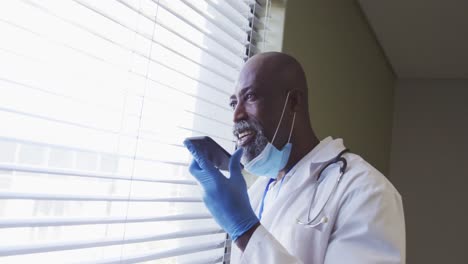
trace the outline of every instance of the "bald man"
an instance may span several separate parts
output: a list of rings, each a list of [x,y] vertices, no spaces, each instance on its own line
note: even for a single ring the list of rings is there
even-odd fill
[[[345,147],[341,139],[326,138],[320,141],[313,131],[308,112],[307,82],[301,65],[291,56],[276,51],[257,55],[247,61],[240,74],[234,94],[230,99],[230,104],[234,111],[234,134],[237,139],[238,150],[232,155],[229,168],[230,178],[224,177],[207,158],[189,146],[194,158],[189,170],[204,189],[204,202],[215,219],[236,243],[232,248],[231,263],[298,263],[357,264],[376,263],[389,264],[405,262],[405,237],[404,218],[401,198],[398,192],[384,176],[358,155],[350,153]],[[260,177],[248,191],[242,174],[241,159],[246,171]]]

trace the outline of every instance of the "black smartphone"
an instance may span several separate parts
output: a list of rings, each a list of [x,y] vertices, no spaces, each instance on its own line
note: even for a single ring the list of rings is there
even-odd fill
[[[211,138],[207,136],[201,136],[199,137],[190,137],[185,139],[183,143],[188,148],[194,149],[202,155],[208,158],[212,163],[216,167],[221,170],[228,171],[229,169],[229,162],[231,155]]]

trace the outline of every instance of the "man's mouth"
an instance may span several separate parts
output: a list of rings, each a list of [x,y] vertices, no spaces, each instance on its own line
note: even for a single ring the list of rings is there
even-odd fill
[[[238,146],[242,147],[246,145],[253,140],[256,134],[255,131],[251,130],[246,130],[237,134],[237,139],[238,137],[237,144]]]

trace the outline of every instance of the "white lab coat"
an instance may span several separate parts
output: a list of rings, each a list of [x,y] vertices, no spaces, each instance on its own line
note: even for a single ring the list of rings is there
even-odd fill
[[[348,161],[347,170],[333,195],[318,219],[327,216],[329,221],[314,228],[307,228],[296,223],[296,219],[306,220],[314,185],[319,183],[310,217],[315,217],[329,195],[339,174],[339,164],[330,166],[317,181],[318,171],[329,161],[334,158],[345,148],[341,139],[333,139],[329,137],[325,139],[294,166],[286,175],[282,184],[278,183],[272,186],[266,196],[261,224],[252,235],[244,252],[240,251],[233,242],[231,263],[248,263],[283,264],[287,263],[334,264],[388,264],[405,263],[405,229],[403,209],[401,197],[392,184],[378,171],[356,154],[348,153],[343,155]],[[262,177],[255,182],[249,190],[249,195],[253,209],[258,214],[260,205],[268,179]]]

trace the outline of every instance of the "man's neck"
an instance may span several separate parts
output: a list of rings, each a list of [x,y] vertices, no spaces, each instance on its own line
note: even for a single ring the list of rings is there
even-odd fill
[[[279,181],[286,175],[288,171],[294,167],[300,160],[308,154],[311,150],[317,146],[320,142],[316,136],[315,135],[311,137],[310,136],[309,140],[304,140],[303,142],[299,143],[293,144],[290,156],[287,164],[284,169],[279,172],[277,179],[277,181]]]

